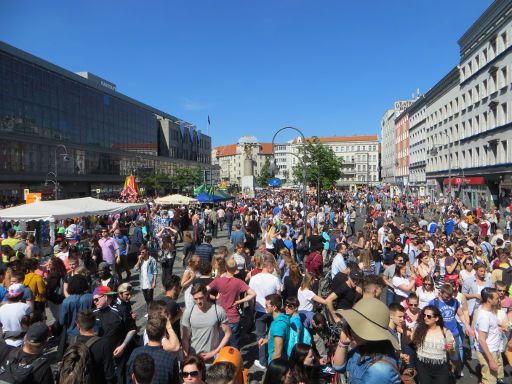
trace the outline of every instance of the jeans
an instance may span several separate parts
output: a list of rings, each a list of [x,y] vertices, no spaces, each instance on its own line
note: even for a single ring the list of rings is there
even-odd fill
[[[154,291],[153,289],[142,289],[143,296],[147,305],[153,301],[153,297]]]
[[[271,317],[269,314],[261,312],[255,312],[255,321],[256,335],[257,341],[265,336],[267,331],[267,327],[271,319]],[[258,353],[260,364],[267,366],[266,350],[266,346],[264,345],[259,348]]]
[[[229,341],[229,345],[237,349],[239,349],[240,329],[240,322],[236,322],[238,323],[229,323],[229,326],[231,330],[232,334]]]
[[[315,313],[316,312],[310,311],[300,310],[299,313],[301,319],[304,326],[305,327],[309,329],[312,329],[312,320]]]
[[[422,384],[449,384],[449,363],[437,364],[425,363],[421,361],[417,361],[416,365],[418,374],[417,377],[418,381]]]
[[[175,254],[174,252],[174,257],[170,259],[165,259],[162,263],[162,277],[161,275],[162,284],[165,288],[165,284],[168,279],[172,276],[173,271],[173,267],[175,259]]]
[[[227,238],[230,239],[231,237],[232,230],[233,224],[234,223],[226,223],[227,229]]]
[[[350,227],[351,233],[348,237],[356,236],[355,235],[355,224],[357,223],[353,222],[351,222],[349,223]]]
[[[388,306],[394,302],[394,294],[393,290],[388,287],[386,291],[386,305]]]
[[[382,262],[375,262],[375,274],[378,275],[380,274],[382,267]]]

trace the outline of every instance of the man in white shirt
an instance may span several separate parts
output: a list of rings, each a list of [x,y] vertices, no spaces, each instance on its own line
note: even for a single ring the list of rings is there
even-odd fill
[[[340,243],[336,245],[336,250],[337,254],[336,255],[333,259],[331,269],[331,278],[334,279],[335,275],[339,273],[340,272],[347,273],[348,271],[347,266],[344,259],[344,256],[347,252],[347,248],[345,244],[341,243]]]
[[[256,339],[258,340],[264,337],[267,332],[267,324],[270,322],[271,318],[267,313],[265,307],[265,299],[268,295],[273,294],[280,293],[281,287],[279,279],[272,274],[274,271],[274,263],[273,256],[269,255],[264,258],[263,263],[262,271],[251,278],[249,284],[250,289],[256,293],[255,312]],[[259,361],[255,361],[254,365],[261,369],[265,369],[267,359],[265,355],[266,351],[265,345],[259,346]]]
[[[475,332],[477,340],[477,354],[479,362],[481,365],[482,383],[497,383],[498,379],[504,379],[503,362],[500,350],[500,345],[502,336],[496,315],[493,311],[493,307],[499,305],[500,301],[499,296],[495,288],[487,288],[482,289],[481,296],[482,302],[479,308],[475,325]]]
[[[31,309],[29,305],[21,301],[24,294],[24,285],[20,283],[15,283],[10,286],[6,294],[7,302],[0,307],[0,321],[2,328],[4,341],[8,345],[14,347],[20,347],[23,343],[24,333],[21,324],[23,317],[31,313]]]

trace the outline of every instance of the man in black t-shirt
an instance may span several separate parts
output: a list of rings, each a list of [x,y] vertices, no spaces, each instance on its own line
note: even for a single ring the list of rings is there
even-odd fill
[[[180,306],[177,302],[179,296],[181,291],[181,280],[179,276],[173,275],[168,280],[164,282],[165,295],[162,299],[166,304],[167,312],[169,313],[172,324],[172,327],[181,343],[180,320],[183,312]]]
[[[92,311],[86,310],[88,311],[80,311],[77,318],[77,324],[80,334],[75,340],[71,340],[72,344],[74,341],[88,345],[92,367],[92,382],[99,384],[112,384],[116,383],[116,378],[112,354],[112,349],[109,344],[109,340],[105,338],[96,336],[94,332],[94,327],[96,318]]]
[[[341,320],[336,313],[336,309],[351,309],[358,298],[358,295],[362,295],[362,289],[358,287],[357,283],[361,280],[362,276],[360,271],[353,267],[348,274],[340,272],[334,277],[332,285],[332,292],[326,299],[326,305],[332,317],[335,322],[340,322]]]

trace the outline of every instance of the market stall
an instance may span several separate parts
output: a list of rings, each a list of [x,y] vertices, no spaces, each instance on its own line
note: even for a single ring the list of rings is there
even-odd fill
[[[52,245],[54,241],[54,230],[56,221],[74,217],[79,217],[95,215],[109,215],[121,213],[128,210],[146,207],[145,203],[120,203],[102,200],[89,197],[81,198],[47,201],[40,201],[0,210],[0,221],[37,221],[41,220],[45,221],[49,221],[51,230],[50,231]]]
[[[186,205],[197,204],[198,200],[194,198],[189,197],[178,194],[172,194],[174,195],[170,195],[163,197],[162,197],[155,199],[155,203],[163,205]]]

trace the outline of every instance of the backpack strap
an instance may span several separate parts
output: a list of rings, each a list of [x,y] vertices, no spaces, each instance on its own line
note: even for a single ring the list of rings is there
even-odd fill
[[[382,361],[392,367],[393,369],[398,375],[400,378],[400,372],[398,366],[392,361],[386,357],[383,357],[376,360],[373,360],[369,365],[370,367],[375,364]]]
[[[90,349],[94,344],[100,340],[101,340],[101,337],[95,336],[93,336],[90,338],[84,343],[87,348]]]

